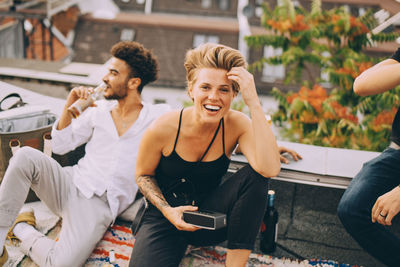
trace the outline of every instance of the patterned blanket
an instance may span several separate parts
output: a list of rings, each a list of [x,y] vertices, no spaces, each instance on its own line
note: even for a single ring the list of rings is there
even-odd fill
[[[108,266],[123,267],[128,266],[131,252],[133,248],[135,240],[131,233],[131,229],[126,226],[116,224],[108,230],[103,239],[98,245],[86,263],[86,267]],[[218,246],[213,247],[203,247],[199,248],[193,247],[189,247],[184,258],[179,267],[225,267],[226,249]],[[251,253],[247,267],[297,267],[314,266],[327,267],[331,266],[350,267],[353,265],[344,264],[340,264],[336,261],[316,259],[302,261],[298,261],[290,259],[278,258],[266,255]]]
[[[108,267],[112,266],[119,267],[128,267],[131,253],[134,246],[135,240],[130,229],[126,223],[117,220],[115,224],[107,230],[103,238],[98,244],[86,262],[85,267],[95,267],[99,266]],[[216,246],[214,247],[203,247],[199,248],[193,247],[189,247],[185,256],[179,267],[223,267],[226,256],[226,249],[222,247]],[[278,258],[267,255],[252,253],[250,256],[247,267],[294,267],[315,266],[328,267],[332,266],[349,267],[353,265],[341,264],[335,261],[316,259],[301,261],[302,262],[291,259]],[[42,203],[38,202],[28,204],[35,210],[39,230],[45,233],[52,229],[48,234],[50,238],[56,239],[61,228],[61,224],[58,217],[54,216]],[[18,248],[11,244],[7,244],[7,248],[11,255],[9,259],[4,267],[32,267],[37,266],[31,260],[20,253]]]
[[[134,244],[135,239],[132,234],[131,229],[125,226],[115,224],[109,228],[103,238],[87,261],[85,267],[91,267],[104,266],[106,262],[112,265],[110,266],[128,266],[130,257]]]

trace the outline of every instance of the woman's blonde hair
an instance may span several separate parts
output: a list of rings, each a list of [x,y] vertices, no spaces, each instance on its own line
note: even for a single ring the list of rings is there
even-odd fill
[[[195,82],[197,70],[203,68],[211,68],[224,69],[228,71],[234,67],[247,67],[247,64],[242,54],[237,50],[227,46],[219,44],[206,43],[188,51],[186,54],[185,61],[184,65],[186,70],[186,75],[187,85],[189,89]],[[239,91],[239,86],[236,82],[232,82],[233,86],[233,90],[236,95]]]

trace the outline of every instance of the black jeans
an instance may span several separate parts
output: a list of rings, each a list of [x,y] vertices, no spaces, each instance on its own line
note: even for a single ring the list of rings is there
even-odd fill
[[[390,227],[383,226],[377,222],[372,224],[371,215],[371,210],[378,197],[393,189],[400,184],[400,150],[396,150],[392,148],[388,148],[379,156],[364,164],[363,168],[352,181],[342,197],[338,207],[338,215],[345,228],[348,232],[359,244],[364,249],[370,254],[388,266],[399,266],[400,262],[400,238],[390,231]]]
[[[228,239],[228,249],[245,249],[252,250],[266,209],[268,184],[269,179],[262,176],[257,173],[248,165],[247,165],[234,174],[209,194],[207,198],[199,205],[199,210],[208,210],[215,211],[227,214],[227,227],[217,230],[206,230],[202,229],[194,232],[180,231],[166,219],[158,209],[151,204],[143,216],[142,223],[137,234],[129,266],[141,267],[154,266],[178,266],[186,251],[187,245],[204,246],[215,245]]]

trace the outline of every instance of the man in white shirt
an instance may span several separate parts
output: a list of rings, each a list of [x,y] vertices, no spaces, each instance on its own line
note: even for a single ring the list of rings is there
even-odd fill
[[[115,218],[132,203],[138,190],[134,177],[138,147],[142,135],[149,124],[156,118],[169,109],[167,105],[149,105],[141,102],[141,91],[146,84],[157,79],[158,62],[151,52],[136,42],[119,42],[111,48],[112,58],[108,73],[102,78],[107,86],[104,93],[105,98],[112,101],[101,100],[96,102],[97,107],[90,107],[75,120],[66,109],[79,98],[87,98],[92,88],[78,87],[71,90],[60,118],[54,125],[52,133],[52,148],[55,153],[64,154],[87,142],[84,156],[74,167],[62,167],[54,160],[46,156],[40,151],[27,147],[20,148],[12,159],[0,187],[0,267],[7,259],[7,252],[4,247],[5,236],[16,238],[21,241],[21,250],[40,266],[82,266]],[[36,230],[34,217],[31,212],[19,213],[27,195],[29,188],[33,189],[41,200],[56,214],[62,217],[62,228],[57,242],[49,239]],[[16,218],[17,224],[9,230]]]

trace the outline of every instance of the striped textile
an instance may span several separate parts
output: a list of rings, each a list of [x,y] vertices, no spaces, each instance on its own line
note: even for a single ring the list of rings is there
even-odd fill
[[[109,228],[103,238],[99,243],[87,261],[85,266],[89,267],[108,266],[105,264],[112,264],[109,266],[120,266],[118,267],[128,266],[130,257],[135,240],[133,236],[130,228],[122,225],[115,224]],[[114,254],[114,261],[112,258],[112,254]]]
[[[130,257],[134,244],[135,240],[129,227],[122,225],[117,223],[110,227],[103,238],[87,261],[85,267],[107,267],[111,266],[120,267],[128,267]],[[181,262],[180,267],[223,267],[226,257],[226,248],[215,246],[217,247],[203,247],[199,248],[189,247],[187,254]],[[299,261],[290,259],[278,258],[266,255],[251,253],[250,257],[248,261],[247,267],[301,267],[305,266],[309,267],[313,266],[328,267],[332,266],[351,267],[355,265],[341,264],[335,261],[330,260],[312,259],[303,261]],[[111,253],[114,253],[114,260],[111,259]]]

